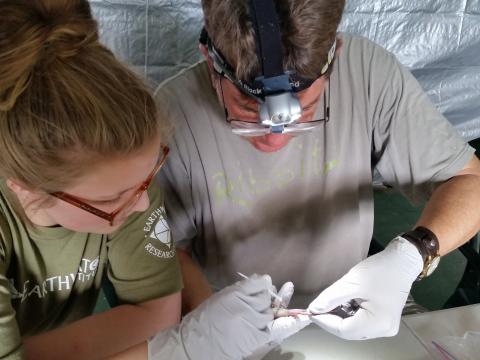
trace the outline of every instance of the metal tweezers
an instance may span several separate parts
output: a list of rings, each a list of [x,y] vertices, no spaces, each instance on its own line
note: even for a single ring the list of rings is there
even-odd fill
[[[313,316],[325,314],[330,314],[338,316],[344,319],[353,316],[357,312],[360,307],[360,305],[356,300],[352,300],[339,306],[328,312],[322,313],[313,313],[305,309],[289,309],[282,307],[273,307],[274,314],[274,318],[284,317],[288,316],[292,316],[296,317],[300,315]]]

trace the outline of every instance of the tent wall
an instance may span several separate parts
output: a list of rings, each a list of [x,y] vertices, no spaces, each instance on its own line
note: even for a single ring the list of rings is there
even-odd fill
[[[454,125],[466,140],[480,138],[480,0],[348,0],[340,30],[364,36],[376,42],[395,54],[401,62],[411,70],[440,110]],[[106,44],[122,59],[147,78],[154,86],[164,79],[201,58],[197,49],[197,41],[202,22],[200,0],[91,0],[92,8],[100,24],[102,41]]]

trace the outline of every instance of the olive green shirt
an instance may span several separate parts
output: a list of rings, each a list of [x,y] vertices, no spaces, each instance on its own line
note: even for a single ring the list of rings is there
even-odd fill
[[[182,286],[179,264],[164,215],[163,199],[157,185],[149,188],[150,208],[145,212],[132,214],[124,225],[114,233],[109,235],[76,232],[60,227],[37,227],[23,221],[13,209],[4,179],[0,179],[0,359],[22,359],[22,337],[29,336],[62,326],[92,314],[100,290],[102,277],[106,274],[114,287],[120,303],[134,304],[165,296],[180,291]]]

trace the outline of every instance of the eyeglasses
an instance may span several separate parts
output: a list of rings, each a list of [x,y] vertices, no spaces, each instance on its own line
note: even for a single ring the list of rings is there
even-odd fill
[[[77,197],[63,192],[54,192],[49,194],[72,205],[103,219],[109,222],[110,226],[116,225],[123,219],[125,215],[129,214],[130,212],[140,199],[143,193],[147,190],[153,179],[165,162],[170,149],[166,146],[162,146],[162,153],[159,158],[157,163],[152,171],[144,182],[140,185],[126,202],[111,213],[108,213],[86,203]]]
[[[226,121],[230,124],[233,133],[240,136],[249,137],[263,136],[272,132],[272,128],[250,120],[231,118],[225,105],[225,100],[223,91],[222,80],[226,78],[219,76],[220,91],[222,98],[222,103],[224,106]],[[303,122],[296,122],[284,126],[283,134],[288,134],[293,136],[319,130],[330,118],[330,96],[331,92],[329,79],[327,79],[328,83],[328,97],[327,95],[327,91],[324,91],[323,96],[323,117],[319,119],[311,120]],[[245,93],[239,92],[243,95]]]

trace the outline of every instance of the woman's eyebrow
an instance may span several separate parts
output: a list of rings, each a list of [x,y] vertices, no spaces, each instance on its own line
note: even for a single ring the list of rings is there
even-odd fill
[[[128,192],[137,187],[139,186],[137,185],[135,185],[118,193],[113,196],[106,196],[103,198],[93,200],[89,200],[87,201],[94,202],[106,202],[118,199],[119,198],[124,194]]]
[[[74,196],[76,197],[80,200],[90,204],[98,203],[107,202],[113,201],[118,199],[124,194],[129,191],[137,187],[135,185],[118,193],[114,195],[106,196],[95,199],[90,199],[78,196]]]
[[[96,203],[102,202],[106,202],[115,200],[119,198],[124,194],[130,191],[139,187],[141,183],[134,185],[114,195],[108,196],[106,196],[100,199],[94,199],[96,200],[77,197],[81,200],[86,202],[93,203],[98,202]],[[159,154],[156,159],[155,164],[157,164],[160,160],[161,154]]]
[[[100,202],[104,201],[105,202],[115,200],[119,198],[124,194],[134,189],[136,189],[141,186],[141,184],[144,182],[142,181],[143,182],[132,186],[131,186],[127,189],[123,190],[116,194],[111,196],[105,196],[105,198],[101,199],[91,200],[87,200],[85,201],[96,202]],[[159,154],[155,163],[156,165],[160,160],[161,154]]]

